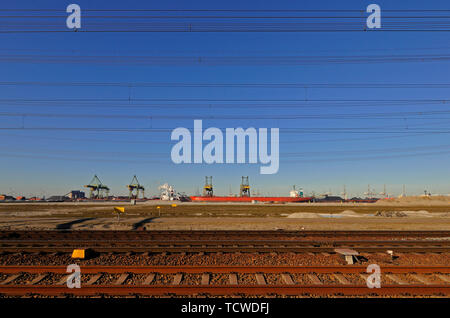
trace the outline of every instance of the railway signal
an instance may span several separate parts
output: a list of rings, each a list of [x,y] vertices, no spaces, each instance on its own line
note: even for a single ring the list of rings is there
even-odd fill
[[[119,223],[120,219],[120,215],[121,213],[125,213],[125,208],[123,207],[114,207],[114,212],[117,213],[118,221]]]

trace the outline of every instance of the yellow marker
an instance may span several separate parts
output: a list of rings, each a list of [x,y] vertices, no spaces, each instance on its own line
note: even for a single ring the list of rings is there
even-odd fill
[[[173,204],[170,206],[175,207],[177,206],[177,204]]]
[[[83,249],[75,249],[75,251],[74,249],[71,257],[73,258],[84,259],[85,257],[85,250]]]
[[[158,209],[160,209],[160,206],[155,207]]]
[[[117,220],[120,221],[120,215],[121,213],[125,213],[125,208],[123,207],[114,207],[114,212],[117,213]]]
[[[125,208],[123,207],[114,207],[114,212],[119,213],[125,213]]]

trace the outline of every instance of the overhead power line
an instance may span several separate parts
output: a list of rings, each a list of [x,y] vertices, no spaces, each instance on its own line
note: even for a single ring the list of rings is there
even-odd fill
[[[153,56],[143,55],[139,56],[125,55],[83,55],[77,54],[73,55],[37,54],[0,54],[0,62],[33,63],[57,63],[110,64],[163,65],[273,65],[310,65],[333,64],[350,64],[371,63],[375,64],[384,63],[410,63],[433,62],[448,62],[450,59],[450,54],[445,53],[443,54],[429,54],[415,55],[407,54],[385,55],[353,55],[331,56],[233,56],[203,56],[199,55],[187,56]]]
[[[103,98],[0,98],[0,105],[7,106],[11,105],[34,106],[71,107],[99,107],[150,108],[154,107],[171,108],[216,108],[220,107],[231,108],[267,108],[274,107],[281,108],[328,107],[332,106],[339,107],[357,107],[399,106],[422,105],[431,104],[437,106],[442,106],[446,107],[450,104],[450,99],[419,98],[415,99],[338,99],[332,98],[328,99],[298,98],[283,99],[277,98],[135,98],[131,97],[125,98],[117,98],[105,97]]]
[[[357,13],[364,13],[366,10],[350,9],[152,9],[140,8],[132,9],[128,8],[112,9],[99,8],[97,9],[89,9],[83,8],[83,12],[248,12],[253,12],[257,13],[264,12],[282,12],[286,13],[299,12],[305,12],[309,13],[314,12],[331,12],[350,13],[348,12]],[[22,8],[12,8],[8,9],[0,9],[0,12],[65,12],[65,8],[48,8],[44,9]],[[421,12],[427,12],[431,13],[442,12],[450,12],[450,9],[383,9],[383,12],[396,12],[400,13]]]
[[[56,82],[44,81],[0,81],[0,86],[78,86],[87,87],[91,86],[120,87],[134,88],[143,87],[199,87],[204,88],[215,87],[260,88],[340,88],[375,88],[407,88],[413,89],[422,88],[426,89],[433,88],[450,88],[450,83],[391,83],[387,82],[381,83],[298,83],[205,83],[171,82],[74,82],[60,81]]]
[[[348,127],[344,128],[340,127],[322,127],[308,128],[288,127],[279,128],[285,134],[296,134],[301,133],[305,134],[328,133],[357,134],[409,134],[416,133],[439,134],[450,133],[450,128],[425,128],[409,127],[384,129],[383,127],[376,128],[364,127]],[[99,132],[118,132],[141,133],[165,133],[172,132],[174,128],[151,128],[143,127],[121,128],[110,128],[88,127],[53,127],[44,126],[40,127],[0,127],[0,131],[56,131]],[[227,127],[215,127],[223,130]],[[193,128],[189,130],[196,132]]]
[[[258,114],[246,115],[241,114],[235,115],[210,115],[201,113],[197,114],[184,115],[174,114],[163,115],[157,114],[141,114],[137,115],[119,114],[103,114],[81,113],[57,114],[59,113],[32,113],[0,112],[0,117],[27,117],[64,118],[93,118],[116,119],[141,119],[139,120],[156,119],[172,120],[187,119],[232,120],[284,120],[307,119],[339,119],[368,118],[372,119],[383,118],[390,118],[394,117],[403,119],[409,116],[419,116],[422,120],[423,116],[438,115],[443,115],[450,114],[450,110],[423,110],[425,111],[405,112],[396,112],[352,113],[344,114],[340,113],[328,114],[290,114],[282,115],[276,114],[256,115]],[[442,119],[442,117],[437,117],[437,119]]]
[[[407,154],[384,155],[378,156],[373,156],[359,157],[355,156],[344,158],[339,157],[337,158],[329,158],[323,159],[319,158],[309,159],[302,159],[288,160],[280,159],[284,163],[291,163],[324,162],[349,161],[372,160],[403,158],[411,157],[434,156],[438,155],[440,156],[450,154],[450,151],[438,151],[434,152],[427,152]],[[37,155],[33,153],[30,154],[5,152],[1,151],[0,156],[7,157],[33,159],[59,160],[70,161],[85,161],[91,162],[95,160],[92,156],[86,157],[86,153],[79,157],[81,158],[76,158],[72,155],[68,156],[59,156]],[[143,159],[139,160],[121,159],[116,158],[111,160],[111,156],[104,158],[97,157],[99,161],[106,162],[111,162],[145,164],[153,163],[154,164],[167,164],[171,162],[166,160],[155,160]]]
[[[450,32],[450,27],[448,11],[425,10],[421,11],[384,11],[387,15],[383,16],[383,27],[376,29],[368,29],[366,23],[367,13],[362,10],[325,10],[319,11],[313,10],[187,10],[83,10],[85,17],[82,28],[76,32],[118,33],[183,32],[347,32]],[[61,23],[57,19],[63,20],[68,16],[63,10],[55,11],[50,10],[42,10],[0,11],[3,23],[0,27],[0,33],[49,33],[72,32]],[[29,15],[17,14],[16,12],[34,12],[37,14]],[[48,15],[49,12],[58,12],[62,15]],[[118,15],[120,11],[127,12],[127,15]],[[89,12],[97,12],[97,15],[90,16]],[[147,14],[153,11],[153,15]],[[105,12],[109,14],[100,14]]]
[[[282,152],[282,158],[297,158],[317,156],[325,156],[334,155],[338,156],[354,154],[357,155],[373,154],[400,153],[441,149],[449,149],[450,145],[423,146],[396,148],[390,148],[360,149],[356,150],[328,151],[304,152]],[[161,157],[165,158],[170,157],[170,153],[166,152],[144,152],[122,151],[98,151],[92,150],[88,153],[92,155],[117,156],[150,157]],[[26,152],[31,151],[36,154],[39,153],[49,154],[53,153],[61,155],[64,154],[74,154],[85,155],[87,152],[80,150],[52,149],[45,148],[44,150],[42,147],[36,149],[9,147],[7,151],[15,151]],[[167,144],[167,146],[173,145],[173,142]]]

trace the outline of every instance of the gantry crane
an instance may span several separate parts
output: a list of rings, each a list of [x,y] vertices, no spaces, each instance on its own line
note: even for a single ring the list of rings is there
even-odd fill
[[[94,176],[90,183],[89,184],[84,186],[85,187],[90,189],[90,193],[89,197],[92,199],[108,198],[110,188],[103,184],[97,176],[98,175],[94,175]]]
[[[206,176],[205,179],[205,185],[203,189],[203,196],[213,197],[213,189],[212,180],[212,176]]]
[[[141,185],[140,184],[135,174],[131,182],[127,187],[129,190],[129,198],[132,199],[138,199],[139,197],[140,192],[142,192],[142,198],[144,198],[144,192],[145,188]]]
[[[250,197],[250,188],[248,178],[248,176],[244,177],[243,175],[242,177],[242,181],[240,187],[240,196],[243,197]]]

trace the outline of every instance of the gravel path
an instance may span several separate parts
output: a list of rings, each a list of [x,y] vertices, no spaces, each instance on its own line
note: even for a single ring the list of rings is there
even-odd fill
[[[94,258],[86,260],[74,260],[70,258],[70,254],[56,255],[49,254],[45,255],[27,254],[6,254],[0,255],[0,265],[68,265],[76,262],[79,266],[87,265],[166,265],[170,266],[189,265],[201,266],[228,265],[255,266],[268,266],[272,265],[289,266],[320,266],[345,265],[346,263],[342,256],[335,254],[331,254],[327,256],[320,254],[298,254],[292,253],[268,254],[253,254],[249,253],[237,254],[232,253],[228,254],[220,254],[214,253],[205,255],[195,254],[172,254],[168,255],[156,254],[149,255],[139,254],[132,255],[120,254],[102,254]],[[372,264],[377,264],[381,266],[386,265],[420,266],[421,265],[439,265],[450,266],[450,253],[436,254],[399,254],[397,258],[393,260],[387,255],[376,253],[361,253],[368,260],[360,265]]]
[[[210,277],[210,285],[225,285],[229,283],[229,275],[227,274],[211,274]]]

